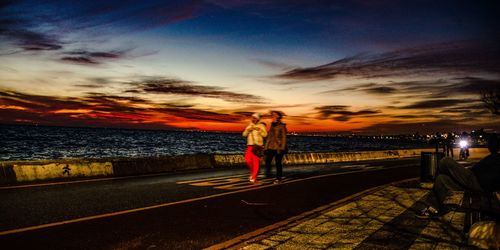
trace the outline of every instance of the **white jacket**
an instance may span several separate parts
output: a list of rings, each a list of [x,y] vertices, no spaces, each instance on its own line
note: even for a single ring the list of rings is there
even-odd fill
[[[247,145],[261,145],[261,147],[264,143],[264,139],[267,135],[267,129],[264,123],[257,123],[259,124],[250,123],[246,128],[244,131],[242,135],[247,138]],[[250,131],[253,127],[254,130]]]

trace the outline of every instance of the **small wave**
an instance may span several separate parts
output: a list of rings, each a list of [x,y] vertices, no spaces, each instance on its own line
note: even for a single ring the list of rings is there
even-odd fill
[[[205,153],[212,154],[242,153],[245,149],[245,139],[238,133],[220,133],[177,131],[135,130],[123,129],[87,128],[66,128],[56,127],[0,125],[0,160],[29,160],[75,158],[139,157],[170,155],[181,155]],[[329,137],[291,135],[288,140],[290,152],[322,152],[372,150],[413,148],[429,146],[427,144],[415,141]]]

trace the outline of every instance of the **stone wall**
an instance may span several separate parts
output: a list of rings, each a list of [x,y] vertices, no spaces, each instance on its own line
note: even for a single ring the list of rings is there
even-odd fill
[[[232,167],[239,167],[245,165],[243,154],[219,154],[213,155],[200,154],[196,155],[169,156],[136,158],[81,159],[24,161],[0,161],[0,184],[6,185],[27,182],[74,178],[84,178],[105,177],[139,175],[157,173],[183,171],[187,170]],[[356,152],[292,153],[285,156],[284,165],[311,164],[320,164],[340,162],[347,162],[369,160],[396,159],[414,157],[420,157],[421,152],[432,152],[432,149],[407,149],[401,150],[363,151]],[[473,148],[470,155],[475,158],[481,158],[487,155],[487,148]]]

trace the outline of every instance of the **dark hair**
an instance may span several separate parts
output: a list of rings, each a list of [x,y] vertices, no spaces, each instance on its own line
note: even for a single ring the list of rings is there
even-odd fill
[[[284,114],[280,111],[276,111],[275,110],[271,111],[271,114],[275,113],[276,114],[277,114],[279,119],[282,119],[283,115]]]
[[[491,134],[488,138],[488,148],[491,153],[497,153],[499,149],[499,140],[497,135],[495,134]]]

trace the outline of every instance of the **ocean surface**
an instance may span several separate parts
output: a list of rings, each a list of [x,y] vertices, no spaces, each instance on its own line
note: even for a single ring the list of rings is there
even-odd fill
[[[49,159],[76,158],[138,157],[146,156],[179,155],[203,153],[211,154],[216,153],[242,153],[245,148],[245,140],[240,133],[227,133],[176,131],[141,130],[100,128],[80,128],[36,126],[0,125],[0,160],[26,160]],[[394,139],[369,139],[317,136],[289,135],[288,139],[290,152],[333,152],[393,149],[429,147],[427,143]]]

